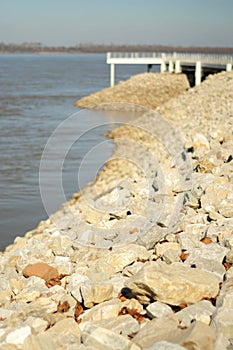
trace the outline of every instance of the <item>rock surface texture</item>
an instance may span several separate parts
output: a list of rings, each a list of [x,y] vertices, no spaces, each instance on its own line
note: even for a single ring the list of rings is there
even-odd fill
[[[80,350],[104,349],[147,350],[230,350],[233,346],[233,219],[232,211],[233,195],[233,72],[224,72],[210,77],[199,86],[186,91],[183,76],[154,74],[131,78],[128,84],[138,91],[148,94],[148,99],[131,101],[142,105],[141,116],[130,125],[124,125],[112,131],[109,135],[114,138],[116,145],[114,153],[96,179],[35,229],[16,239],[13,244],[0,253],[0,349],[5,350]],[[162,95],[159,105],[153,104],[154,92],[151,83],[155,84],[164,80],[164,88],[172,82],[172,90],[182,81],[182,90],[166,103]],[[106,101],[92,99],[87,108]],[[128,83],[121,83],[116,89],[121,90]],[[135,90],[128,90],[130,96]]]
[[[123,103],[127,103],[154,109],[171,98],[176,97],[190,87],[186,76],[182,74],[176,75],[177,76],[167,73],[141,73],[143,74],[135,75],[128,80],[120,83],[113,87],[105,89],[85,97],[75,102],[75,105],[81,108],[102,109],[108,109],[107,105],[117,102]]]

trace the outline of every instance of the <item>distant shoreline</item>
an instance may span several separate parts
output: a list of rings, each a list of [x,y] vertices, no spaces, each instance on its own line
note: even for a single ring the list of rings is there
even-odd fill
[[[72,46],[46,46],[39,43],[33,43],[11,44],[0,43],[0,53],[7,53],[5,54],[14,53],[18,54],[21,53],[50,54],[61,54],[68,53],[72,54],[91,53],[95,54],[98,53],[115,52],[113,51],[122,52],[187,52],[191,53],[191,52],[223,54],[233,54],[233,47],[202,47],[192,46],[188,47],[184,46],[174,46],[152,45],[105,45],[87,44],[83,44]]]

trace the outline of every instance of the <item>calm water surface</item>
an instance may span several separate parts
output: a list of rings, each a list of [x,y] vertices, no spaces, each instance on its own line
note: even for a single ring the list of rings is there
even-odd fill
[[[12,54],[0,55],[0,193],[1,197],[0,206],[0,249],[4,249],[8,244],[12,243],[15,237],[23,234],[37,225],[40,221],[48,216],[43,206],[40,194],[39,183],[39,168],[41,156],[48,139],[54,130],[73,113],[80,111],[78,121],[70,131],[73,135],[82,131],[88,130],[70,149],[66,157],[62,173],[65,196],[67,200],[84,185],[94,179],[96,174],[113,150],[113,144],[109,142],[98,152],[92,152],[88,158],[88,164],[82,171],[82,180],[80,185],[77,180],[77,173],[83,157],[96,145],[105,140],[103,133],[113,127],[109,123],[113,121],[110,116],[92,111],[81,111],[72,105],[76,100],[84,96],[109,86],[109,67],[105,62],[105,55],[101,54],[57,55],[34,55],[28,54],[22,55]],[[132,75],[146,70],[146,66],[116,66],[116,81],[125,80]],[[51,179],[55,178],[57,169],[53,168],[48,177],[48,190],[51,190]],[[97,124],[108,124],[93,129],[91,127]],[[61,203],[55,203],[54,210],[58,209]]]

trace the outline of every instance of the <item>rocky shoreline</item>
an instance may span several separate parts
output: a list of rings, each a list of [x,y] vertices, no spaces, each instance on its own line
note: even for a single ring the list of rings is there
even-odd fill
[[[158,73],[143,73],[131,77],[131,78],[118,84],[113,87],[107,88],[82,98],[74,103],[74,105],[81,108],[96,109],[109,109],[111,104],[111,108],[116,108],[115,103],[125,103],[125,109],[128,103],[132,105],[132,106],[143,107],[150,109],[154,109],[171,99],[178,96],[182,93],[189,89],[189,84],[186,75],[182,74]]]
[[[0,348],[29,350],[82,349],[179,350],[183,349],[222,350],[233,348],[233,164],[233,72],[224,72],[210,77],[199,86],[182,93],[153,109],[145,103],[143,115],[131,125],[125,125],[112,131],[109,136],[113,137],[117,146],[115,152],[95,181],[77,194],[57,212],[24,237],[18,237],[0,256],[1,275],[0,284]],[[129,100],[123,102],[136,103]]]

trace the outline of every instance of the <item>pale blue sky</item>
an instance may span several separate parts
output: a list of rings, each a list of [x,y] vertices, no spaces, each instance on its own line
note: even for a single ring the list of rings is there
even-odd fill
[[[210,46],[233,46],[233,0],[0,0],[0,42],[13,42],[18,43],[26,41],[35,42],[52,45],[72,45],[90,42],[96,43],[135,44],[148,44]]]

